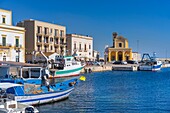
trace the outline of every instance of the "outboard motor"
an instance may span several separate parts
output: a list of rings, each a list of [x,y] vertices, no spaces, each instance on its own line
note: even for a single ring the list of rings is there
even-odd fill
[[[30,106],[30,107],[25,108],[25,113],[34,113],[34,108]]]

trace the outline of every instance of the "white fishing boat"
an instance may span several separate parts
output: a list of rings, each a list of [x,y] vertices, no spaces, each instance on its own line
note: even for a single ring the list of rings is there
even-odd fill
[[[68,77],[79,76],[82,69],[82,67],[83,69],[85,65],[81,64],[81,62],[79,61],[77,61],[73,58],[75,57],[70,56],[66,56],[64,57],[60,56],[56,56],[55,61],[51,63],[50,67],[49,69],[52,74],[53,72],[53,77],[58,78]]]
[[[11,87],[21,86],[20,84],[6,83],[0,83],[0,89],[1,87],[0,92],[0,113],[37,113],[39,112],[35,107],[25,104],[20,103],[12,99],[12,96],[14,96],[10,94],[6,94],[6,89],[10,88]]]
[[[144,71],[159,71],[161,68],[162,64],[163,63],[155,58],[157,57],[152,57],[152,58],[148,55],[150,54],[143,54],[143,56],[141,62],[139,66],[139,70]],[[147,59],[144,57],[147,56]]]
[[[54,54],[51,56],[54,56],[49,58],[49,56],[45,55],[46,54],[40,51],[38,52],[34,51],[34,58],[37,64],[38,62],[39,64],[48,68],[50,72],[51,77],[56,78],[61,78],[70,77],[79,76],[82,69],[85,65],[81,63],[82,62],[76,60],[75,57],[71,56],[63,56]]]

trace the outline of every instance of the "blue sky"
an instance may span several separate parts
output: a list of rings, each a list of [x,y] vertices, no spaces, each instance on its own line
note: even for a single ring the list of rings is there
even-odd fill
[[[67,33],[74,33],[93,36],[94,42],[94,49],[100,51],[102,56],[103,54],[105,45],[112,46],[112,32],[117,32],[118,34],[123,36],[129,40],[129,48],[130,46],[135,53],[137,50],[141,53],[151,53],[156,52],[158,57],[170,57],[170,45],[169,47],[170,41],[170,1],[166,0],[0,0],[0,8],[4,9],[13,10],[13,22],[14,26],[18,22],[25,19],[35,19],[44,21],[58,24],[66,26],[67,30]],[[137,41],[139,42],[138,45],[139,50],[137,47]]]

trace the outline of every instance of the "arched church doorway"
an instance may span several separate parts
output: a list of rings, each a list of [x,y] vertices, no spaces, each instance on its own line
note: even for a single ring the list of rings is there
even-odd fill
[[[123,54],[120,50],[118,53],[118,60],[121,61],[122,61],[122,58]]]

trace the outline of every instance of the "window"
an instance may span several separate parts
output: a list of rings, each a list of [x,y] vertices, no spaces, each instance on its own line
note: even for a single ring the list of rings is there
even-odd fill
[[[19,38],[16,38],[16,43],[15,41],[16,47],[19,47]]]
[[[74,49],[76,49],[76,43],[74,43]]]
[[[5,25],[6,21],[6,16],[3,15],[2,18],[2,23],[4,23]]]
[[[79,50],[81,50],[81,44],[79,44]]]
[[[119,43],[119,47],[122,47],[122,43]]]
[[[60,32],[60,36],[63,37],[64,35],[64,31],[62,29]]]
[[[53,42],[53,38],[51,36],[50,41],[51,42]]]
[[[39,52],[40,50],[41,52],[41,48],[40,45],[37,46]]]
[[[44,30],[45,34],[49,34],[48,28],[44,28]]]
[[[37,26],[37,33],[41,33],[41,27],[39,26]]]
[[[91,45],[89,45],[89,49],[91,49]]]
[[[51,45],[51,50],[53,50],[53,47]]]
[[[16,62],[19,62],[19,56],[16,56]]]
[[[37,36],[37,42],[42,42],[42,36]]]
[[[44,37],[44,43],[48,43],[48,37]]]
[[[85,48],[86,51],[86,43],[84,48]]]
[[[50,33],[52,33],[52,31],[54,30],[50,29]]]
[[[44,46],[45,52],[47,52],[47,46]]]
[[[2,37],[2,46],[6,46],[6,37]]]
[[[55,44],[58,44],[58,39],[55,38]]]
[[[54,36],[58,36],[58,29],[55,29]]]
[[[6,56],[3,56],[3,61],[6,61]]]
[[[60,44],[64,44],[64,39],[61,39],[60,42]]]

